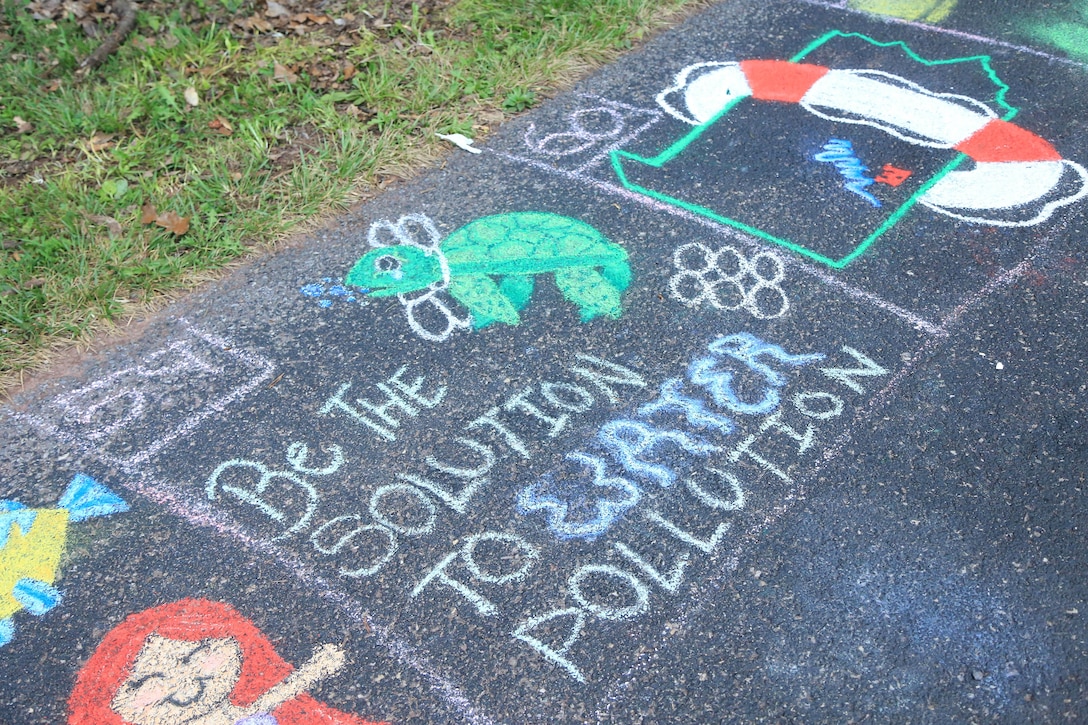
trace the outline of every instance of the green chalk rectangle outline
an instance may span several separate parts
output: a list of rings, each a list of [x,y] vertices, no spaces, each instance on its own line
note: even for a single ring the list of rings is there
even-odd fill
[[[682,137],[656,156],[649,158],[621,150],[613,150],[610,155],[612,167],[625,188],[746,232],[807,257],[834,269],[843,269],[867,251],[877,239],[897,224],[928,190],[954,170],[968,157],[960,153],[910,196],[875,230],[847,255],[837,260],[809,249],[795,242],[774,235],[733,218],[724,216],[707,208],[636,184],[627,178],[621,159],[626,158],[654,168],[660,168],[680,154],[707,130],[748,97],[735,99],[711,118]],[[978,61],[998,88],[995,94],[995,102],[1006,110],[1003,120],[1010,121],[1019,111],[1004,100],[1009,88],[998,76],[990,64],[990,56],[983,55],[933,61],[922,58],[901,41],[880,42],[862,34],[832,30],[814,41],[789,61],[798,62],[834,37],[858,37],[878,47],[899,47],[913,60],[929,66]]]

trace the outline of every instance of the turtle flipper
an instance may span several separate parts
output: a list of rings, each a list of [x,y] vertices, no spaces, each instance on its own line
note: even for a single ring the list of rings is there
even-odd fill
[[[482,328],[494,322],[500,322],[511,325],[519,325],[520,319],[516,308],[495,283],[487,275],[461,275],[451,279],[447,291],[457,300],[468,308],[472,315],[474,328]]]
[[[534,289],[534,280],[532,275],[508,275],[502,279],[500,286],[501,292],[509,299],[516,310],[520,312],[529,302]]]
[[[632,275],[630,267],[626,260],[626,252],[622,257],[603,266],[601,272],[604,278],[619,292],[626,290],[630,283]]]
[[[586,322],[602,314],[617,320],[622,315],[622,307],[619,291],[600,273],[594,269],[582,267],[563,269],[555,272],[555,280],[564,297],[578,306],[582,322]]]

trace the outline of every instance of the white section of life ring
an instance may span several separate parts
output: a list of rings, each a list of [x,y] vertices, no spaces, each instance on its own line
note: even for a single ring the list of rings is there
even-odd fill
[[[751,95],[752,91],[738,62],[707,62],[687,66],[675,77],[673,85],[658,94],[657,103],[670,115],[692,125],[700,125],[710,120],[734,100]],[[678,109],[671,99],[672,95],[679,95],[689,113]]]
[[[951,149],[970,138],[998,116],[988,105],[964,95],[934,92],[897,75],[876,70],[846,69],[831,70],[813,83],[798,104],[817,117],[832,121],[874,127],[908,143],[926,147]],[[1088,171],[1079,164],[1065,159],[1052,161],[1006,162],[974,162],[975,168],[948,173],[917,200],[934,211],[964,221],[1001,226],[1032,226],[1048,219],[1055,210],[1088,196]],[[705,62],[687,66],[677,74],[673,83],[656,97],[659,104],[668,114],[691,125],[704,125],[735,100],[752,95],[752,89],[739,62]],[[1019,208],[1043,200],[1071,177],[1075,175],[1076,190],[1046,202],[1031,219],[1011,219],[983,213]]]
[[[951,148],[976,133],[998,114],[978,100],[955,94],[937,94],[898,76],[880,71],[854,70],[831,70],[812,85],[799,104],[818,117],[829,120],[875,127],[912,144],[938,148]]]
[[[1036,225],[1048,219],[1057,209],[1072,204],[1088,195],[1088,170],[1075,162],[1064,159],[1060,161],[1036,162],[999,162],[977,163],[974,170],[949,173],[923,195],[918,202],[936,211],[959,220],[1007,227],[1023,227]],[[1010,209],[1037,201],[1052,193],[1070,172],[1078,177],[1079,189],[1069,195],[1045,202],[1033,218],[1022,220],[996,219],[957,212],[956,210],[989,210]]]

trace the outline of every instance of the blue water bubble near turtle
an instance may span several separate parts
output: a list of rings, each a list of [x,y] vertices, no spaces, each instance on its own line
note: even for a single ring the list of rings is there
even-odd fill
[[[617,319],[622,315],[621,295],[632,280],[627,252],[588,224],[572,218],[546,212],[513,212],[484,217],[463,225],[442,241],[431,220],[422,215],[407,215],[396,222],[377,222],[370,230],[370,245],[376,248],[357,261],[345,279],[345,285],[366,289],[370,297],[398,296],[406,306],[413,329],[428,339],[443,339],[458,326],[471,326],[478,329],[497,323],[517,325],[532,296],[538,276],[551,275],[563,296],[577,307],[583,323],[598,317]],[[451,320],[444,331],[425,334],[413,316],[414,306],[426,301],[436,305]],[[434,299],[435,293],[444,290],[470,312],[470,321],[458,320],[442,303]]]

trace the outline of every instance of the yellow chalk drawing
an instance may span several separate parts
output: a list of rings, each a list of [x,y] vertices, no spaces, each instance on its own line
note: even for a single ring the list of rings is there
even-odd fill
[[[10,641],[14,634],[13,615],[24,609],[34,615],[40,616],[58,605],[63,595],[54,586],[65,545],[68,523],[127,510],[129,506],[107,488],[86,474],[76,474],[55,509],[31,509],[16,501],[0,500],[0,647]]]
[[[958,4],[958,0],[849,0],[848,8],[900,18],[913,21],[920,21],[930,23],[938,23],[944,20]]]

